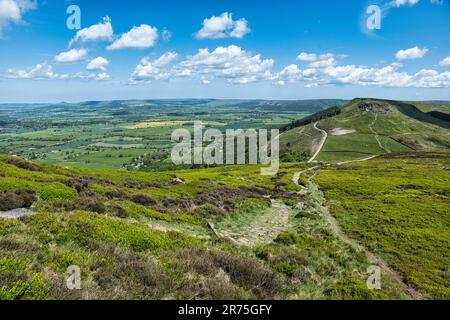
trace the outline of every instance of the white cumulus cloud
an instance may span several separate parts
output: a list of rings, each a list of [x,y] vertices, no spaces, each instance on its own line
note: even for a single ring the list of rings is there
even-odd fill
[[[309,62],[316,61],[318,57],[317,54],[311,53],[302,52],[297,56],[297,60],[302,61],[307,61]]]
[[[204,19],[202,28],[195,34],[198,39],[212,39],[235,38],[242,38],[252,30],[248,27],[248,22],[246,19],[242,18],[238,20],[233,20],[232,14],[227,12],[223,12],[220,16],[213,16],[209,18]]]
[[[417,4],[420,0],[395,0],[391,2],[391,5],[395,7],[399,7],[407,5],[409,6],[413,6]]]
[[[111,79],[110,75],[109,74],[105,72],[95,73],[89,73],[77,72],[74,77],[79,79],[86,80],[103,81],[107,81]]]
[[[1,36],[2,29],[8,25],[12,23],[17,24],[22,21],[22,16],[25,12],[36,8],[38,4],[34,1],[28,0],[0,0],[0,34]]]
[[[190,73],[200,75],[207,75],[219,78],[223,78],[233,83],[243,84],[257,81],[258,80],[271,78],[271,69],[274,63],[273,59],[262,59],[260,54],[253,55],[235,45],[231,45],[227,47],[217,47],[212,53],[207,49],[200,49],[197,54],[188,58],[180,63],[177,68],[184,71],[189,70]]]
[[[103,18],[103,22],[93,25],[87,28],[82,29],[77,32],[74,38],[70,41],[69,46],[78,41],[86,42],[89,41],[108,41],[112,40],[113,36],[113,29],[110,18],[107,16]]]
[[[307,62],[309,62],[309,67],[314,68],[322,68],[331,66],[335,64],[336,60],[334,54],[330,53],[322,54],[319,55],[314,53],[310,53],[302,52],[297,56],[297,60]],[[345,57],[343,54],[341,57]]]
[[[297,65],[293,64],[286,67],[281,71],[277,74],[273,76],[272,80],[278,85],[283,85],[287,82],[292,83],[301,80],[308,80],[312,78],[318,72],[315,68],[300,69]]]
[[[171,63],[177,59],[178,55],[173,52],[167,52],[155,60],[151,60],[148,58],[143,58],[140,62],[136,67],[132,75],[132,81],[155,80],[167,80],[171,78],[172,72],[167,68]]]
[[[29,70],[13,69],[9,69],[7,73],[7,77],[11,78],[20,79],[32,79],[36,80],[53,79],[64,79],[67,75],[59,75],[54,72],[52,66],[44,63],[38,64],[34,67]]]
[[[106,59],[100,56],[94,59],[89,62],[86,68],[88,70],[97,70],[106,71],[107,66],[109,65],[109,61]]]
[[[64,52],[62,52],[55,56],[54,59],[57,62],[63,63],[67,63],[78,62],[83,60],[87,57],[88,51],[85,49],[71,49],[71,50]]]
[[[415,47],[404,50],[399,50],[396,54],[396,58],[399,60],[412,60],[421,58],[425,56],[429,49],[425,48],[420,48],[416,45]]]
[[[449,56],[445,58],[439,62],[439,65],[442,66],[450,66],[450,56]]]
[[[127,48],[134,48],[143,49],[152,47],[155,45],[159,35],[158,28],[143,24],[138,27],[134,27],[128,32],[123,34],[115,41],[106,48],[109,50],[115,50]]]
[[[244,84],[254,82],[261,80],[271,80],[273,77],[271,70],[274,63],[273,59],[262,59],[260,54],[253,55],[237,46],[231,45],[227,47],[218,47],[212,51],[205,49],[201,49],[194,55],[186,58],[178,63],[174,63],[178,56],[175,52],[168,52],[153,61],[148,58],[143,58],[136,67],[131,77],[132,83],[134,83],[151,80],[167,80],[178,77],[183,78],[191,77],[199,79],[201,83],[205,83],[204,79],[209,83],[215,78],[225,79],[231,83],[236,84]]]
[[[301,69],[295,65],[288,66],[278,73],[273,76],[272,80],[278,85],[288,82],[295,82],[300,81],[304,82],[306,88],[317,87],[323,85],[351,85],[380,87],[413,88],[437,88],[450,87],[450,72],[440,72],[430,69],[422,69],[415,73],[409,73],[400,69],[404,66],[398,62],[382,67],[372,67],[348,64],[346,65],[339,65],[337,60],[332,63],[325,63],[332,57],[326,58],[325,55],[309,54],[303,53],[296,59],[308,64],[309,69]],[[409,52],[403,53],[405,57],[411,58],[419,55],[415,52]],[[313,65],[318,62],[322,64]],[[427,52],[422,52],[420,55],[424,54]]]

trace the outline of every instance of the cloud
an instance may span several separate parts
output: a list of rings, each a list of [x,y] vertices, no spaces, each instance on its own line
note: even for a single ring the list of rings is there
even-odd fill
[[[38,64],[29,70],[13,69],[9,69],[7,72],[6,77],[16,79],[44,80],[57,80],[80,79],[86,80],[105,81],[111,79],[110,75],[105,72],[95,73],[87,73],[79,72],[74,75],[64,74],[59,74],[54,72],[52,66],[45,63]]]
[[[59,75],[54,72],[52,66],[42,63],[43,64],[38,64],[30,70],[25,70],[9,69],[7,72],[7,77],[17,79],[32,79],[36,80],[53,79],[64,79],[67,75]]]
[[[234,44],[227,47],[217,47],[212,53],[207,49],[200,49],[197,54],[188,58],[180,63],[175,69],[187,71],[193,74],[206,76],[207,75],[219,78],[223,78],[232,83],[244,84],[263,79],[270,79],[272,75],[270,71],[275,61],[271,59],[262,59],[260,54],[252,55]]]
[[[54,59],[56,62],[65,63],[79,62],[86,58],[88,51],[85,49],[71,49],[71,50],[64,52],[62,52],[55,56]]]
[[[87,28],[82,29],[78,31],[73,39],[69,42],[69,47],[73,45],[77,41],[85,42],[90,41],[111,41],[113,37],[113,29],[110,18],[107,16],[103,18],[103,22],[93,25]]]
[[[213,16],[208,19],[204,19],[202,29],[195,34],[196,38],[201,39],[212,39],[235,38],[242,38],[252,30],[248,26],[247,20],[243,18],[234,21],[231,13],[225,12],[218,16]]]
[[[1,36],[2,29],[8,25],[12,23],[17,24],[22,21],[22,15],[26,12],[30,10],[36,9],[37,5],[36,1],[26,0],[0,0],[0,34]]]
[[[419,0],[393,0],[389,2],[384,6],[385,9],[396,8],[404,7],[405,6],[412,7],[419,3],[421,1]],[[430,0],[429,2],[434,5],[441,5],[445,2],[442,0]]]
[[[317,60],[317,56],[316,54],[312,54],[303,52],[297,56],[297,60],[302,61],[308,61],[310,62],[315,61]]]
[[[74,77],[79,79],[86,80],[103,81],[107,81],[111,79],[110,75],[109,74],[105,72],[97,73],[88,73],[78,72],[80,73],[76,73]]]
[[[439,62],[439,65],[442,66],[450,66],[450,56],[449,56],[445,58]]]
[[[260,80],[268,80],[272,79],[271,69],[274,62],[272,59],[262,59],[260,54],[252,55],[234,44],[227,47],[218,47],[211,52],[207,49],[199,49],[196,55],[190,56],[175,65],[174,63],[178,56],[175,52],[168,52],[164,54],[156,60],[151,60],[147,58],[142,59],[135,69],[131,77],[132,84],[134,83],[151,80],[167,80],[177,77],[198,77],[202,83],[205,78],[209,83],[214,78],[225,79],[231,83],[236,84],[244,84],[254,82]]]
[[[352,85],[363,86],[409,88],[409,87],[422,88],[433,88],[450,87],[450,72],[446,72],[440,73],[434,70],[428,69],[424,69],[412,74],[399,70],[404,66],[398,62],[382,67],[372,67],[352,65],[338,65],[336,60],[334,64],[327,65],[325,64],[317,65],[317,67],[311,68],[311,64],[318,62],[328,60],[320,60],[320,56],[315,54],[301,54],[300,60],[306,63],[309,68],[302,69],[295,65],[288,66],[272,78],[275,84],[279,85],[288,82],[304,81],[307,88],[323,85]]]
[[[403,50],[399,50],[396,54],[396,58],[399,60],[412,60],[421,58],[425,56],[429,49],[423,48],[422,49],[417,46],[414,47],[409,49]]]
[[[305,80],[309,79],[314,76],[317,72],[315,68],[300,69],[297,65],[293,64],[286,67],[281,71],[277,74],[272,77],[272,80],[278,85],[284,85],[286,82],[293,83],[300,80]]]
[[[391,6],[395,7],[399,7],[407,5],[409,6],[413,6],[417,4],[420,0],[395,0],[391,2]]]
[[[302,52],[297,56],[297,60],[307,62],[309,62],[309,67],[312,68],[321,68],[331,66],[335,64],[336,62],[335,55],[331,53],[329,53],[318,55],[314,53],[308,53]],[[344,58],[347,56],[343,55],[339,55],[338,57],[340,58]]]
[[[172,76],[172,72],[166,68],[170,64],[177,59],[178,55],[173,52],[167,52],[161,56],[157,59],[153,61],[147,58],[143,58],[140,62],[136,67],[131,77],[133,81],[158,80],[169,80]]]
[[[109,50],[115,50],[127,48],[136,48],[141,49],[153,47],[155,45],[158,38],[158,28],[154,27],[144,24],[143,24],[138,27],[134,27],[128,32],[123,34],[115,41],[106,48]]]
[[[312,68],[321,68],[333,66],[336,62],[335,58],[333,57],[328,58],[323,60],[320,60],[310,63],[308,66]]]
[[[109,61],[106,59],[100,56],[94,59],[89,62],[86,68],[88,70],[97,70],[106,71],[107,66],[109,65]]]

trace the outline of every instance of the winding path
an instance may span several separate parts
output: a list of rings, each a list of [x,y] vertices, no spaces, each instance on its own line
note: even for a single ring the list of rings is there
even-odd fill
[[[321,129],[317,127],[318,122],[317,121],[314,125],[314,128],[322,134],[321,140],[314,154],[308,161],[308,163],[313,163],[321,151],[328,137],[328,133],[324,130]]]
[[[375,114],[375,118],[373,122],[369,125],[369,128],[374,135],[375,138],[380,148],[386,152],[387,153],[392,153],[387,148],[383,147],[383,146],[379,137],[379,135],[373,128],[376,123],[378,119],[378,114]]]

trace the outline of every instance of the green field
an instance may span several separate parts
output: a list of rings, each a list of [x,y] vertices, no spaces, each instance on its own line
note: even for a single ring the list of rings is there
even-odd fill
[[[380,145],[373,134],[365,134],[354,133],[344,136],[330,136],[328,139],[317,160],[325,162],[335,162],[362,159],[375,155],[385,154],[387,149],[390,152],[403,152],[412,151],[412,149],[404,145],[403,145],[389,137],[383,136],[379,136]]]
[[[233,100],[150,100],[148,101],[128,101],[90,102],[75,104],[37,105],[26,105],[19,108],[14,105],[0,105],[0,115],[4,120],[0,121],[0,150],[2,154],[15,155],[49,164],[60,164],[73,167],[110,168],[134,170],[164,170],[175,169],[170,163],[170,151],[173,146],[171,135],[176,128],[184,128],[193,131],[193,122],[198,121],[208,128],[214,127],[224,131],[228,129],[243,129],[278,128],[314,112],[318,108],[324,108],[343,101],[335,100],[327,100],[288,102]]]

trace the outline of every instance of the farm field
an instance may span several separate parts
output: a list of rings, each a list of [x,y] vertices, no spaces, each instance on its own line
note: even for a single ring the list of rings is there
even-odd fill
[[[339,100],[295,101],[286,101],[196,100],[190,100],[169,100],[90,102],[76,104],[34,105],[19,106],[13,105],[0,105],[0,149],[3,154],[15,155],[49,164],[63,164],[67,166],[114,168],[119,169],[141,169],[152,170],[171,169],[170,152],[173,145],[171,134],[177,127],[192,130],[194,121],[201,121],[205,127],[213,127],[221,130],[232,129],[243,129],[278,128],[316,111],[343,102]]]

